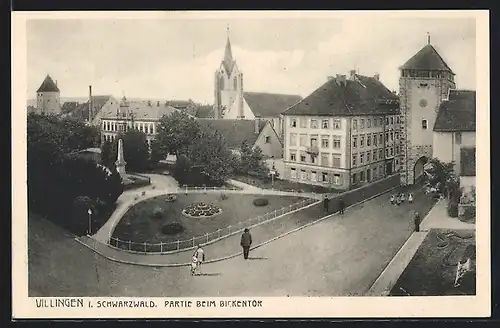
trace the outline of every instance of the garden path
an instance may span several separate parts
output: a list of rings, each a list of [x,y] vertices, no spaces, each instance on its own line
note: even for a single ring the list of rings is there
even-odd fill
[[[458,218],[452,218],[448,216],[447,211],[447,201],[444,199],[438,201],[434,207],[422,222],[421,227],[422,230],[437,229],[442,229],[461,230],[463,229],[468,230],[475,229],[475,223],[468,223],[460,221]]]

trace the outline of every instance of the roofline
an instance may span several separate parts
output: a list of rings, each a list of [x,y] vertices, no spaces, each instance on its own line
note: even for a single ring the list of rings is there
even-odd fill
[[[334,114],[316,114],[312,113],[298,114],[286,114],[284,113],[281,115],[286,116],[309,116],[330,117],[344,117],[365,116],[378,116],[393,115],[397,115],[401,113],[400,109],[398,112],[385,112],[379,113],[381,112],[375,113],[354,113]]]
[[[264,92],[252,91],[244,91],[243,94],[263,94],[272,95],[287,96],[291,96],[301,98],[303,97],[301,95],[293,94],[275,93]]]
[[[422,69],[410,68],[412,69],[407,68],[403,68],[404,65],[402,65],[398,67],[399,70],[403,70],[404,69],[408,70],[423,71],[439,71],[439,72],[443,71],[448,72],[455,76],[457,75],[452,71],[451,70],[436,70]]]
[[[433,131],[434,132],[451,132],[476,132],[476,129],[463,129],[459,128],[455,129],[438,128],[434,128]]]

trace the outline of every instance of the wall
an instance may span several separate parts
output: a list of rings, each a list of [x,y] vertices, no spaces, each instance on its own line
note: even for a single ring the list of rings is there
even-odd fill
[[[239,111],[240,103],[238,98],[237,100],[232,103],[232,105],[226,113],[224,117],[224,119],[238,119],[239,117]],[[251,109],[245,99],[243,97],[243,111],[244,119],[254,119],[255,117]]]
[[[42,92],[37,94],[37,113],[53,113],[57,114],[60,113],[61,106],[60,101],[60,92]]]
[[[276,133],[271,126],[270,122],[267,122],[254,145],[260,147],[264,156],[271,158],[280,159],[283,155],[283,148],[281,142],[278,137]],[[269,141],[270,142],[266,143],[266,136],[269,136]]]
[[[476,136],[475,132],[460,132],[461,138],[457,136],[457,132],[434,132],[433,145],[433,156],[437,158],[441,161],[448,163],[454,161],[455,163],[455,173],[460,176],[460,149],[463,147],[476,147]]]
[[[470,176],[461,176],[460,179],[460,185],[463,189],[464,187],[464,193],[468,193],[471,191],[472,187],[476,188],[476,177]]]

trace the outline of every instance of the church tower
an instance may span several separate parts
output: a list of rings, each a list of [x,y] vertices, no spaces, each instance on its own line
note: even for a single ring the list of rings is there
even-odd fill
[[[56,84],[49,75],[47,75],[37,91],[37,105],[36,112],[42,114],[42,113],[49,114],[59,114],[61,109],[60,100],[60,91]]]
[[[401,121],[401,145],[402,157],[401,184],[406,185],[416,183],[423,173],[425,162],[433,156],[433,129],[439,107],[442,102],[448,98],[450,88],[455,90],[454,73],[431,44],[429,35],[427,35],[427,44],[404,64],[400,69],[399,87],[400,91]]]
[[[231,108],[236,111],[236,117],[239,119],[244,119],[243,108],[243,75],[239,70],[236,62],[233,57],[229,35],[229,27],[228,30],[228,35],[223,59],[219,68],[215,73],[214,90],[214,119],[222,119]]]

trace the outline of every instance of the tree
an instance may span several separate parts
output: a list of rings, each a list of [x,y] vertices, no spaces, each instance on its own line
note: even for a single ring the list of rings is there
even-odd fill
[[[156,138],[159,142],[161,153],[165,157],[169,154],[174,154],[178,157],[182,154],[189,154],[189,147],[193,145],[200,133],[200,126],[197,121],[186,113],[181,111],[176,111],[169,115],[163,116],[159,121],[157,128],[157,134]]]
[[[257,175],[262,177],[266,177],[269,173],[269,169],[266,164],[263,157],[262,150],[258,147],[251,148],[246,141],[243,141],[240,150],[240,157],[238,169],[238,173],[245,174],[250,174]]]
[[[145,133],[134,129],[132,129],[122,134],[118,135],[114,142],[113,149],[118,149],[118,140],[123,138],[123,151],[127,170],[135,172],[139,172],[144,170],[148,168],[149,152],[149,148],[147,140],[147,137]]]
[[[186,155],[182,154],[177,159],[173,168],[173,176],[175,180],[180,184],[178,185],[191,185],[192,183],[189,178],[194,178],[190,175],[191,169],[191,163],[189,159],[188,159]]]
[[[165,157],[162,151],[161,152],[161,147],[160,143],[157,139],[153,139],[151,142],[150,160],[151,164],[156,164],[161,160],[165,158]]]
[[[447,163],[443,162],[436,158],[432,158],[425,167],[425,171],[427,178],[427,182],[430,187],[437,189],[439,193],[443,194],[458,201],[460,197],[459,184],[459,179],[456,175],[454,171],[454,162]]]
[[[107,140],[106,140],[102,143],[101,148],[101,160],[102,164],[109,168],[113,168],[115,164],[114,164],[116,160],[116,154],[117,150],[115,146],[117,145],[112,142]]]

